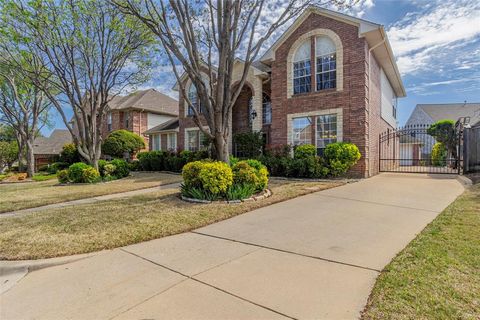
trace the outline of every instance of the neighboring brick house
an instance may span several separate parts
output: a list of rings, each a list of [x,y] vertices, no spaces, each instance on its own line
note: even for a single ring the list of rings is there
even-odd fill
[[[57,161],[60,154],[65,144],[72,143],[73,140],[69,130],[55,129],[49,137],[39,137],[35,139],[33,148],[35,167],[36,172],[41,166],[53,163],[53,162]]]
[[[368,177],[378,173],[378,140],[380,132],[396,127],[397,97],[405,97],[405,90],[389,43],[383,26],[371,22],[317,7],[309,7],[260,59],[250,67],[245,85],[232,111],[231,128],[232,135],[249,130],[263,132],[267,146],[273,147],[287,144],[296,145],[309,143],[316,146],[320,155],[328,142],[347,141],[356,144],[360,150],[362,158],[352,171],[357,176]],[[179,124],[178,149],[199,149],[201,136],[180,93],[179,104]],[[243,62],[237,58],[233,72],[234,86],[241,74]],[[183,78],[191,101],[195,96],[195,88],[188,79]],[[230,139],[229,150],[234,150]]]
[[[124,129],[135,133],[143,137],[146,143],[147,149],[151,150],[151,144],[149,140],[149,136],[146,131],[170,121],[178,118],[178,101],[153,89],[138,91],[125,96],[117,96],[110,102],[103,132],[105,137],[113,130]]]

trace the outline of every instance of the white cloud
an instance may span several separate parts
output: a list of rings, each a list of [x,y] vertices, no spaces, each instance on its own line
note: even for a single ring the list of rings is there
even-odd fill
[[[440,56],[449,57],[454,60],[455,55],[473,39],[480,37],[480,2],[476,0],[460,0],[462,1],[448,2],[440,1],[423,7],[421,11],[408,13],[404,18],[390,27],[387,32],[394,51],[396,55],[400,71],[404,74],[414,73],[428,69],[436,68],[431,62]]]

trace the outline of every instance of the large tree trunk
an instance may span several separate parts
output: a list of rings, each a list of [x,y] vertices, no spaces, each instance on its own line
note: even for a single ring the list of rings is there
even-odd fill
[[[215,137],[214,143],[216,156],[217,160],[222,161],[226,163],[230,163],[228,145],[228,143],[221,132],[216,132]]]
[[[31,178],[32,177],[33,177],[35,170],[35,164],[33,148],[33,139],[29,139],[26,144],[26,155],[27,169],[26,167],[27,173],[27,177]]]

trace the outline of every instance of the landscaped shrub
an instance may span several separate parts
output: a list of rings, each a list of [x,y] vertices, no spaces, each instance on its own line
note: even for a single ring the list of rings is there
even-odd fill
[[[129,167],[130,171],[140,171],[141,169],[140,162],[138,160],[134,160],[130,162],[129,163]]]
[[[82,170],[82,183],[94,183],[99,181],[100,179],[100,175],[98,171],[94,168],[90,166]]]
[[[125,130],[117,130],[110,133],[105,140],[102,146],[102,152],[107,155],[117,158],[122,158],[126,154],[132,155],[145,147],[145,143],[142,137],[132,132]]]
[[[78,150],[77,146],[73,143],[69,143],[64,145],[61,152],[59,157],[61,162],[67,163],[69,165],[81,161],[81,157],[78,151]]]
[[[327,145],[324,152],[325,161],[331,175],[333,176],[337,176],[345,173],[352,167],[357,163],[361,156],[361,155],[357,146],[351,143],[338,142],[336,143],[332,143]]]
[[[252,185],[255,190],[259,182],[258,180],[259,180],[256,173],[256,169],[251,166],[245,161],[240,161],[233,166],[232,165],[232,170],[233,174],[234,184],[240,185],[247,184]]]
[[[103,168],[103,172],[100,175],[108,179],[113,179],[117,178],[115,175],[116,170],[117,168],[114,164],[109,163],[105,164]]]
[[[56,162],[49,165],[44,166],[43,168],[39,168],[39,171],[45,171],[49,173],[50,174],[55,174],[60,170],[62,170],[68,168],[70,164],[65,162]]]
[[[66,169],[64,169],[57,172],[57,178],[60,183],[68,183],[69,181],[69,171]]]
[[[105,166],[106,165],[109,163],[108,161],[101,159],[98,162],[98,168],[99,172],[102,177],[104,176]]]
[[[263,136],[261,132],[247,132],[243,133],[240,133],[233,136],[233,140],[237,153],[237,154],[242,154],[240,155],[244,158],[258,157],[262,152],[264,144]]]
[[[175,172],[181,172],[184,165],[190,162],[196,161],[208,158],[208,153],[205,151],[192,152],[190,151],[183,151],[179,153],[170,152],[162,151],[151,151],[149,152],[140,152],[137,156],[139,162],[139,166],[141,170],[148,171],[163,171],[163,170]]]
[[[125,160],[119,159],[115,159],[109,162],[109,163],[115,166],[115,170],[112,174],[118,178],[120,178],[127,177],[130,173],[129,165],[128,164]]]
[[[304,159],[310,157],[315,157],[317,151],[315,146],[310,144],[303,144],[305,145],[300,145],[295,147],[294,152],[294,158],[299,159]]]
[[[233,183],[233,174],[231,169],[228,164],[218,161],[213,162],[204,162],[198,176],[202,184],[203,189],[208,191],[215,195],[219,196],[225,193],[228,189]]]
[[[435,166],[446,166],[447,150],[444,144],[440,142],[438,142],[434,144],[434,145],[431,152],[431,156],[432,164]]]
[[[201,161],[193,161],[195,162],[190,162],[185,165],[182,170],[182,175],[184,183],[186,186],[196,188],[201,188],[202,186],[201,180],[200,180],[199,176],[200,172],[203,167],[204,163]]]
[[[68,177],[70,182],[77,183],[83,183],[83,170],[92,167],[82,162],[78,162],[71,165],[68,170]]]

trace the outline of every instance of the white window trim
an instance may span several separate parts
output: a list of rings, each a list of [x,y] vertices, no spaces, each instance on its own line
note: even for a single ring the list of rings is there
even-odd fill
[[[175,132],[168,132],[167,134],[166,132],[167,138],[167,150],[176,150],[177,148],[177,133]],[[174,145],[172,146],[170,138],[170,135],[174,135]]]
[[[157,134],[153,134],[152,139],[153,137],[152,142],[152,147],[153,151],[161,151],[161,134],[159,133],[155,133]],[[158,135],[158,149],[155,148],[155,140]]]
[[[292,121],[294,118],[309,117],[315,117],[324,115],[337,114],[337,142],[343,142],[343,108],[332,108],[330,109],[320,110],[302,113],[288,114],[287,117],[287,144],[293,145],[293,134]],[[317,148],[316,134],[317,130],[315,123],[315,134],[312,138],[312,144]]]
[[[318,36],[327,36],[332,40],[336,47],[336,91],[343,91],[343,47],[342,42],[340,38],[336,33],[329,29],[325,29],[319,28],[310,31],[300,36],[293,44],[290,48],[287,58],[287,98],[290,98],[294,96],[293,91],[293,58],[296,51],[303,43],[307,39]],[[311,89],[310,93],[322,92],[320,91],[316,91],[316,83],[314,90]],[[314,70],[316,73],[316,66],[311,66],[311,68],[315,68]]]
[[[192,127],[188,128],[185,128],[184,143],[184,150],[186,150],[190,151],[188,147],[189,147],[188,142],[188,132],[195,131],[199,131],[201,130],[197,127]],[[199,151],[201,147],[201,142],[199,138],[198,145],[199,143],[198,147]],[[203,130],[204,129],[208,131],[209,131],[209,127],[207,126],[203,126]]]

